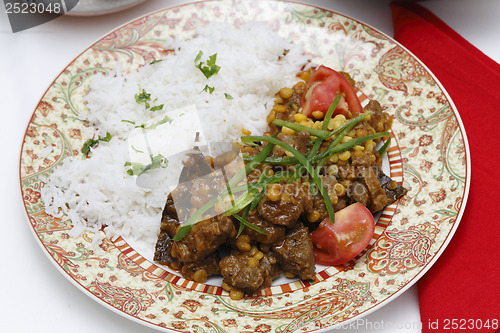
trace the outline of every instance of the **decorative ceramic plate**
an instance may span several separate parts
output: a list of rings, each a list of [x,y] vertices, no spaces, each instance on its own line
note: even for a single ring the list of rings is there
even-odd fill
[[[334,12],[303,4],[277,1],[206,1],[162,10],[140,18],[115,30],[91,46],[66,67],[44,94],[32,116],[25,135],[20,162],[21,188],[28,218],[35,236],[51,259],[72,282],[80,287],[92,298],[121,314],[151,327],[170,332],[317,332],[343,324],[365,315],[386,304],[414,284],[434,263],[447,245],[457,227],[465,206],[469,183],[470,165],[466,136],[458,114],[446,92],[421,62],[389,37],[356,20]],[[197,27],[212,21],[223,21],[236,26],[248,21],[264,21],[281,35],[302,42],[315,63],[322,63],[335,69],[349,72],[357,82],[357,88],[369,98],[378,100],[395,118],[389,155],[390,176],[410,190],[405,197],[385,209],[377,222],[375,235],[365,252],[349,265],[328,268],[317,273],[315,281],[296,281],[273,286],[254,296],[233,302],[219,286],[196,283],[171,273],[144,258],[121,237],[115,241],[105,240],[97,250],[91,246],[92,234],[87,232],[75,239],[68,235],[72,223],[46,215],[40,196],[43,180],[68,156],[79,155],[84,139],[81,134],[86,126],[76,115],[87,107],[83,101],[92,76],[102,72],[109,72],[119,60],[124,70],[132,71],[161,56],[163,43],[169,37],[190,38]],[[53,146],[47,155],[47,145]]]

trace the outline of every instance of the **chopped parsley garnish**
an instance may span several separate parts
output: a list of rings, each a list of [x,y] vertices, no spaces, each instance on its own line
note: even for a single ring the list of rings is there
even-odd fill
[[[136,148],[132,145],[130,147],[137,153],[144,153],[144,151],[142,151]]]
[[[99,142],[102,141],[108,142],[111,140],[111,136],[109,132],[107,132],[105,137],[100,137],[99,135],[98,139],[90,139],[85,142],[82,147],[81,152],[85,155],[83,156],[87,156],[90,151],[90,148],[92,148],[98,145]]]
[[[158,111],[163,109],[164,104],[160,104],[162,105],[158,105],[150,108],[150,111]]]
[[[135,94],[135,101],[139,104],[144,103],[147,109],[151,108],[149,102],[151,102],[151,94],[146,92],[144,89],[141,89],[140,93],[139,94]]]
[[[142,164],[143,163],[131,162],[127,162],[123,165],[132,167],[127,170],[127,174],[132,175],[136,175],[138,176],[149,171],[149,170],[167,167],[168,163],[168,161],[163,155],[159,154],[157,155],[151,155],[151,163],[146,165]]]
[[[212,94],[215,88],[213,87],[211,87],[207,85],[205,85],[204,89],[201,91],[208,92],[210,93],[208,94]]]
[[[173,121],[170,117],[166,115],[166,116],[159,121],[153,124],[146,127],[145,125],[142,125],[141,128],[150,129],[154,129],[158,126],[167,123],[167,122],[170,123]]]
[[[234,98],[230,95],[226,93],[224,93],[225,98],[229,100],[233,99]]]
[[[157,59],[159,60],[154,60],[150,62],[150,65],[152,65],[156,63],[160,62],[164,59]]]
[[[155,102],[157,99],[152,100],[151,98],[151,94],[146,92],[146,91],[139,86],[140,93],[136,94],[135,95],[135,101],[139,104],[144,103],[145,107],[151,111],[155,111],[162,110],[164,105],[164,104],[159,105],[151,107],[151,102]]]
[[[200,50],[196,57],[194,61],[196,67],[200,69],[200,71],[204,74],[207,79],[216,74],[217,74],[220,69],[220,68],[216,63],[217,53],[213,54],[214,55],[209,56],[209,58],[206,62],[200,61],[203,54],[204,53]]]
[[[203,56],[203,52],[200,50],[197,55],[194,61],[195,65],[198,65],[196,64],[200,61],[202,54]],[[201,61],[200,64],[201,66]]]

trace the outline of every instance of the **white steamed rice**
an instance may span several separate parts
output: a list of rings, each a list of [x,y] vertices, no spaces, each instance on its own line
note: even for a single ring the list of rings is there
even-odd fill
[[[105,226],[106,237],[112,238],[121,235],[129,241],[134,240],[149,247],[148,253],[152,253],[161,220],[161,213],[168,194],[165,188],[146,189],[137,185],[135,177],[128,175],[124,166],[129,157],[126,138],[135,126],[124,119],[141,125],[159,114],[145,109],[144,104],[138,104],[134,98],[140,88],[150,93],[155,105],[164,104],[163,112],[168,112],[194,103],[201,119],[204,133],[208,141],[237,142],[244,128],[257,135],[265,131],[267,124],[265,118],[273,104],[274,95],[280,88],[293,85],[297,80],[295,75],[307,62],[300,46],[273,33],[266,25],[253,23],[238,29],[214,23],[200,29],[196,38],[187,41],[172,39],[166,43],[165,48],[175,50],[175,55],[169,55],[160,62],[145,66],[133,73],[122,73],[118,66],[111,75],[94,77],[90,85],[90,91],[86,97],[88,112],[80,114],[80,118],[89,120],[96,130],[96,135],[104,136],[108,131],[112,136],[111,142],[102,142],[92,151],[90,159],[69,158],[55,170],[42,191],[42,197],[48,214],[71,219],[74,227],[70,235],[77,236],[85,230],[96,231]],[[220,71],[208,80],[194,64],[194,60],[200,49],[203,53],[202,62],[215,53]],[[174,143],[184,139],[183,134],[172,130],[171,136]],[[212,94],[203,91],[205,85],[215,88]],[[227,99],[225,94],[229,94],[233,99]],[[284,50],[289,52],[282,58]]]

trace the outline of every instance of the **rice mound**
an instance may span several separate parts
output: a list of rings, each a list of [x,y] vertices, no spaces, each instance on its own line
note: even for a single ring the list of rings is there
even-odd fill
[[[70,236],[77,236],[85,230],[98,231],[104,226],[106,237],[112,238],[122,235],[127,241],[134,240],[143,243],[152,250],[159,227],[162,212],[168,193],[164,188],[147,189],[137,185],[135,177],[128,175],[124,165],[128,158],[127,135],[139,125],[145,123],[159,115],[136,101],[135,96],[143,89],[150,94],[154,105],[165,104],[162,110],[164,114],[191,104],[195,105],[202,123],[204,135],[209,142],[235,142],[239,140],[243,128],[257,135],[265,131],[267,125],[266,116],[273,104],[274,95],[280,88],[293,85],[297,80],[296,75],[308,62],[301,47],[271,31],[266,25],[254,22],[237,29],[218,23],[212,23],[200,29],[195,38],[188,40],[171,39],[166,42],[165,49],[174,50],[176,54],[167,56],[160,61],[145,65],[135,72],[123,73],[118,65],[110,75],[95,75],[90,84],[90,93],[85,97],[89,109],[78,116],[83,120],[88,120],[93,126],[95,138],[110,133],[113,138],[108,142],[101,141],[97,147],[91,149],[91,159],[67,158],[53,173],[41,192],[47,214],[72,220],[73,226]],[[201,50],[203,54],[200,61],[206,61],[212,54],[217,54],[216,64],[221,67],[219,72],[207,79],[193,61]],[[171,134],[172,143],[184,141],[183,133],[173,130]],[[213,88],[212,92],[204,91],[206,86]],[[97,245],[100,240],[97,235],[94,240]]]

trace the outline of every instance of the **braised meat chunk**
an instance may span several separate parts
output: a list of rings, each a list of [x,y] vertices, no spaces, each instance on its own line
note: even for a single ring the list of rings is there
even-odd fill
[[[220,215],[213,218],[196,223],[185,237],[180,241],[174,242],[171,251],[172,256],[183,262],[199,262],[218,249],[220,245],[224,244],[230,236],[236,232],[235,228],[230,217]]]
[[[283,226],[273,224],[262,218],[257,212],[253,212],[253,214],[249,214],[247,218],[247,222],[265,231],[265,233],[260,232],[253,229],[249,227],[244,227],[244,233],[248,235],[251,239],[259,243],[266,244],[273,244],[281,241],[285,238],[286,228]]]
[[[171,238],[175,237],[177,227],[180,225],[179,221],[176,208],[173,201],[172,194],[169,194],[164,208],[162,214],[162,218],[160,227],[160,231],[165,233]]]
[[[368,104],[364,107],[364,111],[373,111],[373,112],[369,121],[369,125],[377,132],[381,132],[386,131],[391,129],[392,124],[393,120],[391,116],[385,112],[383,110],[379,102],[375,100],[370,100]]]
[[[186,263],[182,264],[181,272],[184,277],[191,280],[201,283],[205,282],[208,276],[216,275],[220,273],[219,263],[221,259],[218,253],[214,252],[205,258],[201,261],[193,263]]]
[[[292,274],[289,276],[297,276],[303,280],[313,280],[315,275],[315,265],[313,249],[313,243],[308,228],[301,225],[299,225],[287,234],[285,239],[281,242],[273,245],[273,250],[282,270],[286,273]]]
[[[178,259],[174,258],[171,254],[172,244],[173,246],[174,242],[169,236],[166,232],[162,231],[159,235],[156,243],[154,257],[153,259],[161,264],[166,265],[170,265],[171,263],[178,262]]]
[[[269,287],[274,279],[278,277],[281,273],[277,260],[271,252],[264,254],[260,260],[258,260],[248,252],[244,252],[233,250],[231,254],[222,259],[219,265],[224,281],[235,288],[243,291],[247,294],[251,294],[263,288]]]
[[[281,225],[291,228],[294,227],[301,215],[306,210],[310,210],[313,204],[313,199],[309,187],[306,185],[296,181],[289,184],[274,184],[268,188],[258,206],[258,211],[261,216],[268,221],[274,224]]]
[[[311,148],[310,142],[311,138],[310,134],[306,131],[302,131],[294,135],[290,135],[280,132],[277,136],[278,139],[290,145],[299,151],[299,152],[304,154],[309,152]],[[280,147],[275,147],[273,155],[276,156],[282,156],[286,154],[284,149]]]

